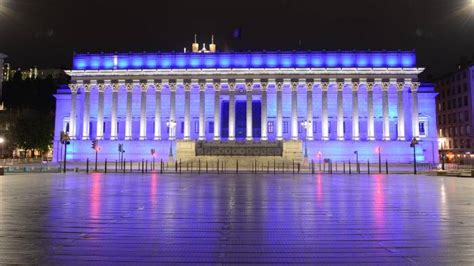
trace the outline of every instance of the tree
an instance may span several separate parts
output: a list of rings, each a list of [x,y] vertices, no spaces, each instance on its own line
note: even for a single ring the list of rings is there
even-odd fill
[[[52,144],[54,124],[51,122],[55,120],[49,116],[36,111],[30,110],[22,113],[18,118],[11,131],[11,135],[18,148],[24,149],[26,151],[38,150],[43,154],[48,152]]]

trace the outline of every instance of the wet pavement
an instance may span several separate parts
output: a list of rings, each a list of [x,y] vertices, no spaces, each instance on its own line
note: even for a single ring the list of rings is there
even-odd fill
[[[14,174],[0,177],[0,264],[13,263],[44,264],[96,264],[191,263],[195,264],[258,263],[274,264],[279,263],[301,264],[306,263],[383,263],[404,264],[408,263],[474,265],[474,179],[468,178],[403,175],[272,175],[228,174],[224,175],[96,174],[71,174]]]

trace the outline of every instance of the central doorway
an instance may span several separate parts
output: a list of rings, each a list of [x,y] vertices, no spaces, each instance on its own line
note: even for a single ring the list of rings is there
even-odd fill
[[[246,136],[246,100],[237,100],[235,106],[235,130],[236,140],[245,140]],[[253,100],[252,103],[252,125],[253,129],[252,133],[254,138],[261,138],[261,104],[260,100]],[[229,133],[229,101],[224,99],[221,103],[221,137],[224,139],[228,139]]]

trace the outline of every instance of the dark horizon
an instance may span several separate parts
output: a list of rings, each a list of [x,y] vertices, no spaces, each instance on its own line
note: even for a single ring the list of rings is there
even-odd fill
[[[470,58],[474,55],[474,9],[469,0],[444,1],[440,0],[428,1],[403,0],[398,2],[369,0],[347,3],[303,1],[240,1],[238,6],[214,0],[202,1],[189,3],[185,1],[164,1],[149,3],[141,1],[133,5],[128,1],[85,0],[72,4],[57,0],[45,0],[41,1],[25,0],[20,1],[4,0],[0,13],[0,52],[8,55],[7,61],[15,67],[37,67],[71,68],[73,52],[81,53],[163,51],[182,51],[185,46],[189,50],[196,32],[200,45],[210,43],[211,35],[215,35],[218,51],[337,50],[359,51],[376,50],[415,50],[417,54],[417,65],[427,68],[427,73],[438,75],[455,70],[462,56]]]

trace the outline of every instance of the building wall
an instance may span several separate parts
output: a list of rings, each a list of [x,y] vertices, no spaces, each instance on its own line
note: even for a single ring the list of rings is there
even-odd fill
[[[360,141],[352,141],[352,93],[350,88],[345,88],[343,93],[345,128],[345,141],[336,141],[337,97],[335,87],[330,86],[328,96],[329,117],[330,125],[330,141],[321,141],[321,92],[320,88],[315,87],[313,91],[313,120],[316,126],[314,133],[315,141],[307,142],[308,150],[313,158],[320,151],[326,156],[335,160],[348,160],[354,158],[353,152],[359,149],[361,157],[375,162],[379,156],[375,153],[378,147],[382,147],[382,151],[388,151],[385,155],[390,162],[410,162],[412,158],[412,150],[408,144],[412,137],[411,114],[411,93],[407,87],[404,91],[405,133],[406,141],[397,141],[397,96],[395,87],[389,87],[390,141],[382,141],[382,106],[381,87],[375,86],[374,90],[374,100],[376,141],[366,141],[367,135],[367,95],[365,87],[361,87],[359,91]],[[118,118],[119,122],[118,133],[119,141],[112,141],[108,140],[100,141],[103,155],[111,158],[117,155],[117,143],[124,143],[134,158],[148,157],[151,148],[155,148],[159,153],[169,155],[169,146],[166,122],[169,118],[170,102],[169,88],[164,87],[162,91],[162,137],[165,141],[153,141],[155,94],[154,89],[150,88],[147,93],[147,141],[139,141],[140,101],[140,91],[137,85],[133,91],[132,106],[133,128],[132,141],[125,141],[126,92],[124,87],[120,89],[118,100]],[[426,121],[425,128],[427,136],[421,138],[420,144],[417,148],[417,160],[427,162],[437,162],[437,140],[435,106],[435,93],[432,84],[422,84],[418,91],[420,120]],[[56,111],[55,146],[55,154],[61,154],[61,146],[58,141],[61,130],[66,130],[65,126],[69,120],[71,102],[69,89],[58,90]],[[191,139],[198,139],[199,103],[199,88],[193,87],[191,91]],[[91,156],[94,152],[91,148],[91,142],[75,140],[70,147],[70,153],[69,158],[75,160],[83,160],[85,156]],[[176,97],[177,139],[183,139],[182,123],[184,119],[184,88],[178,86]],[[291,133],[291,92],[289,87],[283,87],[283,121],[288,124],[288,131],[284,131],[284,139],[290,139]],[[208,87],[206,91],[205,115],[206,119],[206,136],[209,141],[213,136],[209,129],[209,122],[214,121],[214,91],[212,87]],[[270,140],[274,140],[276,135],[276,99],[275,88],[269,87],[268,92],[268,121],[274,123],[274,132],[268,134]],[[91,90],[90,104],[91,130],[90,138],[95,140],[98,99],[97,87]],[[111,89],[107,88],[105,92],[104,103],[105,139],[110,138],[110,122],[112,95]],[[84,101],[82,88],[78,93],[77,100],[77,137],[81,140],[83,125],[83,109]],[[298,91],[298,119],[299,123],[307,119],[306,114],[306,88],[300,87]],[[300,127],[299,139],[305,139],[305,130]],[[245,94],[238,94],[235,100],[245,100]],[[223,94],[220,99],[227,99],[227,95]],[[255,95],[254,100],[260,99],[260,95]]]
[[[459,154],[474,153],[474,138],[473,125],[474,108],[473,104],[474,98],[474,66],[471,65],[443,78],[437,83],[436,90],[439,93],[436,99],[437,110],[438,114],[438,134],[440,138],[439,148],[445,152]]]

